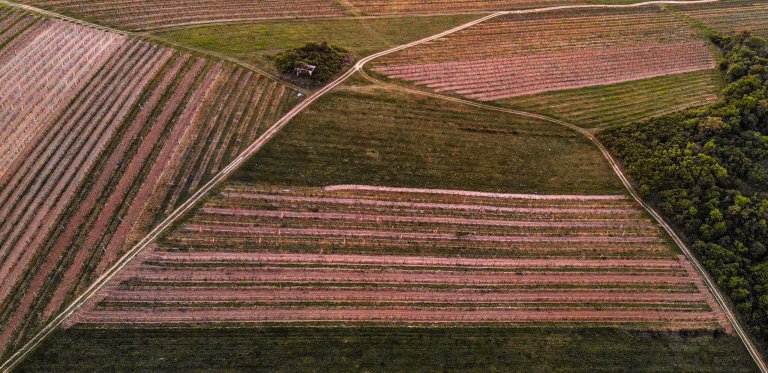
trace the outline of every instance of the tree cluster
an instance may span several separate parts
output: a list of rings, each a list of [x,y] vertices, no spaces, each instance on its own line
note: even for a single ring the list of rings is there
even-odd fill
[[[284,74],[290,74],[294,73],[295,68],[302,66],[303,64],[316,66],[315,70],[309,79],[318,83],[325,83],[331,80],[339,74],[347,64],[351,63],[352,59],[350,54],[346,49],[324,43],[308,43],[302,47],[284,51],[275,56],[275,64],[278,70]]]
[[[722,93],[722,100],[716,104],[604,132],[600,136],[610,150],[622,160],[628,173],[634,178],[643,197],[654,203],[691,243],[697,255],[722,289],[726,292],[749,327],[763,342],[768,341],[768,135],[768,42],[745,31],[732,36],[712,35],[711,39],[723,52],[720,68],[727,84]]]

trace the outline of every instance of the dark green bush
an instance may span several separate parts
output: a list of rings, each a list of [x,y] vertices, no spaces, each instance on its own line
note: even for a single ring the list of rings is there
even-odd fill
[[[278,70],[284,74],[293,74],[295,68],[303,63],[316,66],[316,69],[311,77],[306,78],[319,83],[325,83],[337,76],[352,59],[348,51],[343,48],[324,43],[309,43],[300,48],[292,49],[279,53],[275,58],[275,63]]]

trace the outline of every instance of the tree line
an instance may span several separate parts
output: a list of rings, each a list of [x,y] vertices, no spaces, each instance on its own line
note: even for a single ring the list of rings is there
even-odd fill
[[[690,243],[697,256],[735,305],[738,313],[761,342],[768,342],[768,135],[768,41],[747,31],[733,35],[710,34],[711,41],[721,49],[723,54],[719,66],[726,83],[718,103],[603,132],[598,136],[622,162],[628,174],[632,176],[642,197],[654,204]]]

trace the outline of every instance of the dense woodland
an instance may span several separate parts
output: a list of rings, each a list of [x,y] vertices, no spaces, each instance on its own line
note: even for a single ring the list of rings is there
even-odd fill
[[[736,306],[742,317],[763,342],[768,340],[768,44],[765,39],[743,32],[732,36],[712,35],[711,40],[722,49],[723,57],[720,66],[727,83],[722,93],[723,99],[714,105],[607,131],[599,135],[613,153],[621,158],[628,173],[634,178],[643,197],[653,202],[693,245],[696,254]]]

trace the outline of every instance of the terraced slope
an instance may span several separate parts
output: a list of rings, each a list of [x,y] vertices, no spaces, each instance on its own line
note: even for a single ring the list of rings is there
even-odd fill
[[[147,43],[63,22],[22,16],[32,24],[1,49],[0,72],[5,78],[0,90],[6,110],[2,110],[3,136],[0,142],[4,160],[0,181],[0,275],[3,285],[0,289],[0,347],[10,348],[21,342],[141,237],[156,223],[254,140],[293,100],[290,90],[281,85],[237,67],[188,55]]]
[[[621,195],[518,195],[439,190],[345,186],[284,191],[238,184],[225,189],[131,268],[86,311],[69,321],[90,324],[160,324],[309,322],[458,323],[549,323],[617,325],[664,329],[727,328],[727,323],[689,262],[669,251],[658,230],[629,199]]]
[[[643,8],[642,11],[591,10],[505,16],[481,24],[426,45],[406,50],[386,58],[375,64],[372,70],[394,79],[400,79],[430,88],[435,91],[459,94],[470,98],[487,101],[557,90],[609,84],[714,68],[715,62],[709,47],[687,23],[671,14],[654,8]]]
[[[703,70],[693,72],[614,84],[548,92],[499,100],[497,104],[523,110],[547,114],[581,126],[594,128],[621,125],[637,122],[692,107],[715,103],[718,98],[719,82],[720,78],[718,70]]]
[[[685,15],[695,18],[707,26],[722,32],[730,33],[745,30],[749,30],[757,34],[768,37],[768,4],[762,1],[746,0],[731,0],[700,7],[680,6]]]
[[[227,0],[223,1],[211,0],[186,1],[174,0],[101,0],[97,1],[79,0],[23,0],[21,2],[103,24],[133,30],[155,29],[171,26],[219,22],[273,19],[339,16],[344,14],[344,9],[338,2],[331,0],[296,0],[292,1],[266,0],[253,1],[245,0]]]

